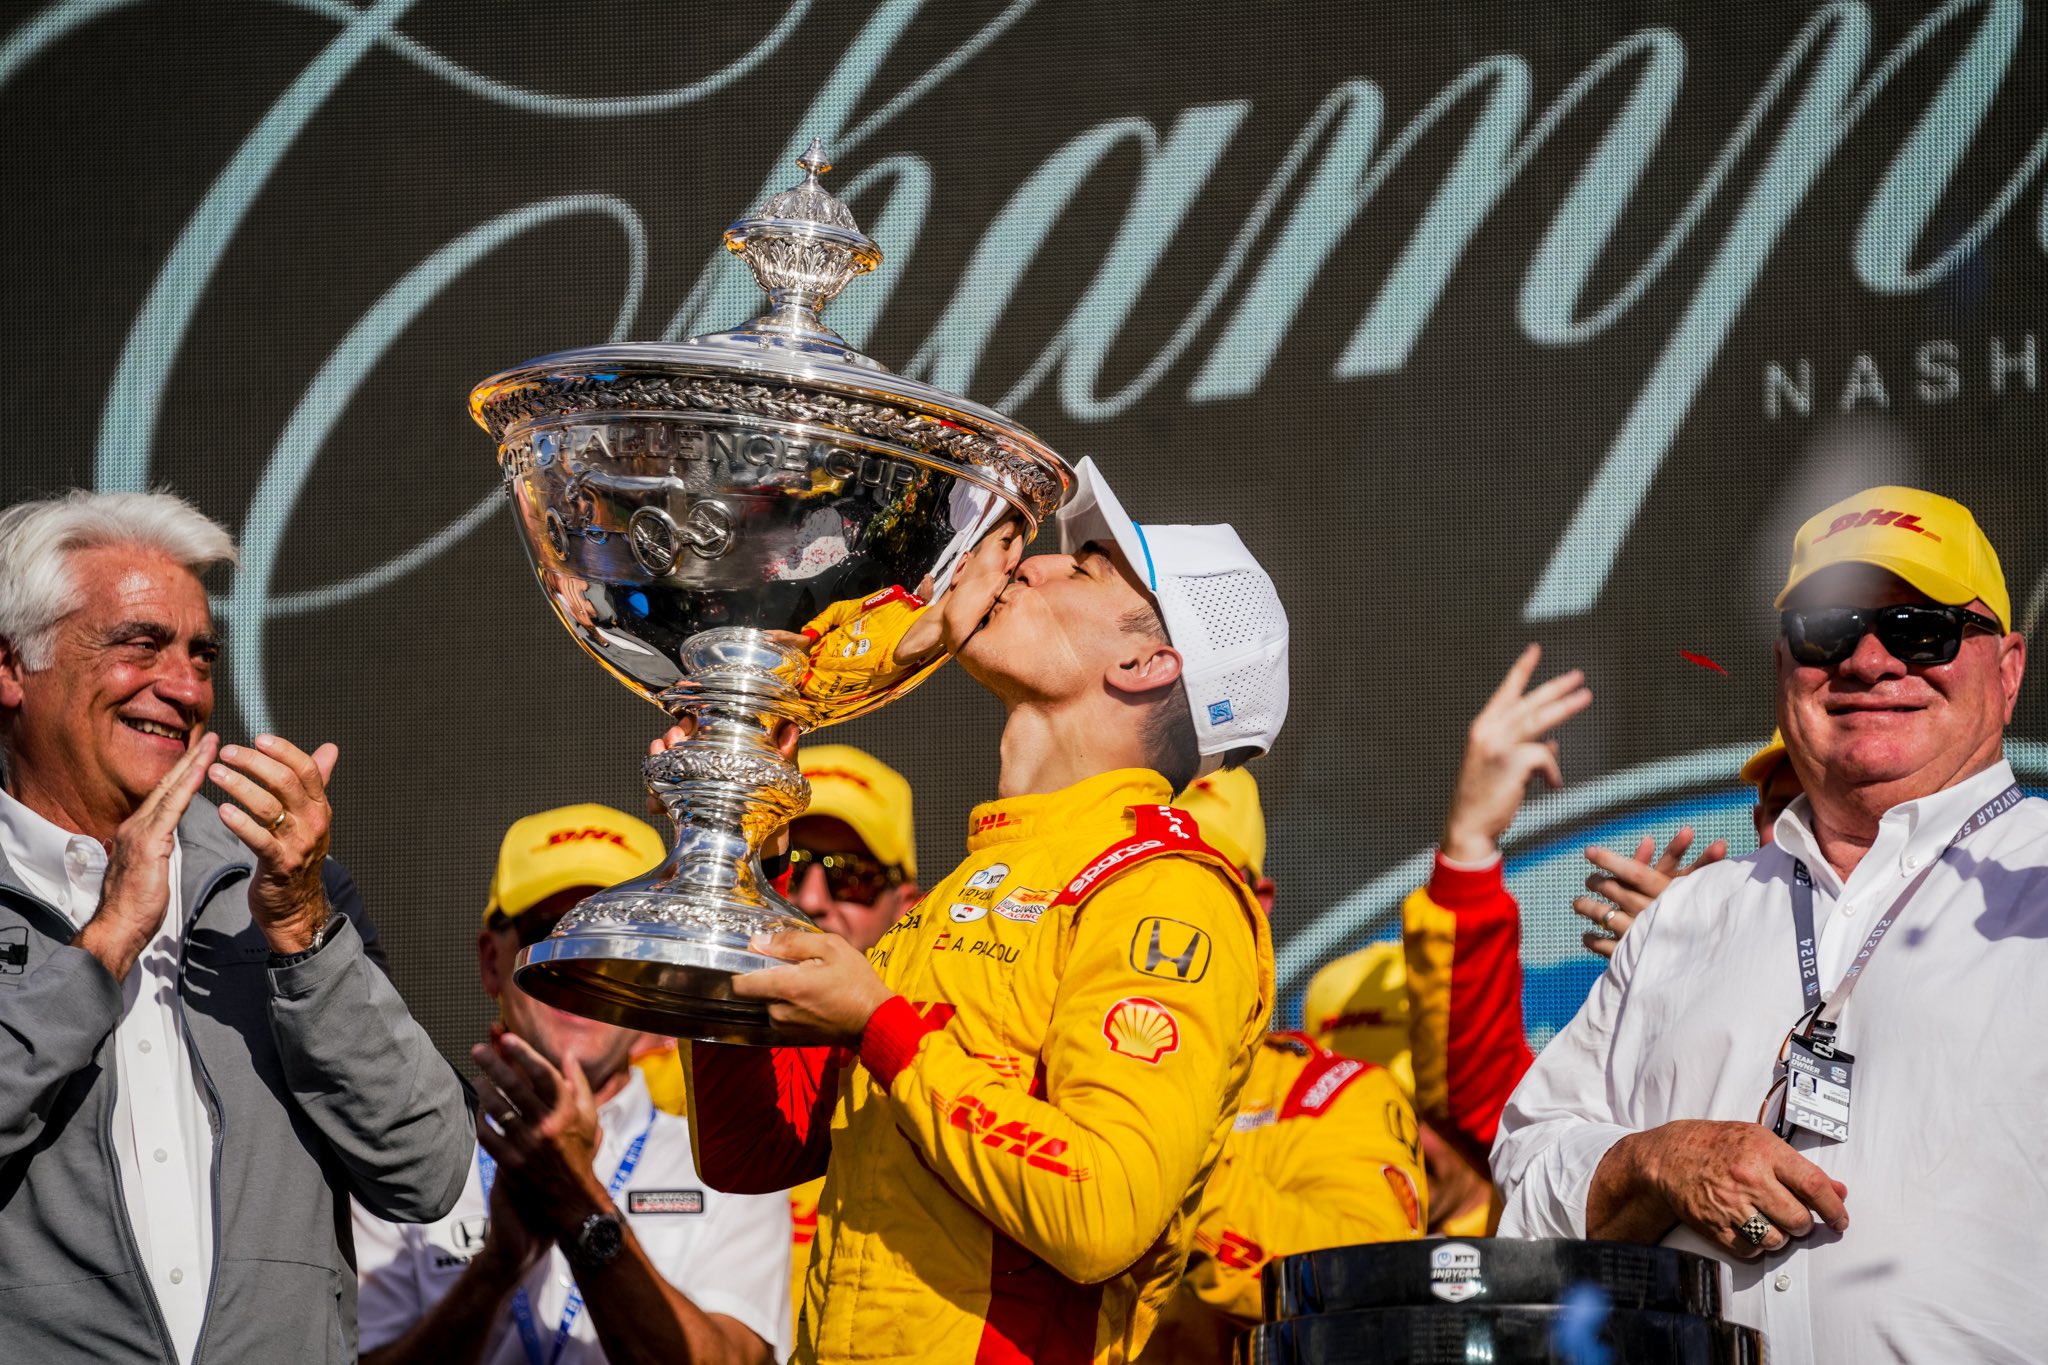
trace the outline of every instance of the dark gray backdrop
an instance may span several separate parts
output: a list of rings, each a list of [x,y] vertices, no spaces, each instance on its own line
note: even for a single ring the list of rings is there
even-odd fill
[[[947,3],[524,4],[509,0],[211,0],[183,3],[15,5],[0,34],[0,165],[10,403],[0,494],[168,483],[238,530],[250,563],[216,587],[234,658],[219,724],[340,743],[338,841],[388,934],[402,988],[445,1048],[460,1049],[483,1022],[470,947],[498,834],[518,814],[580,798],[638,806],[634,759],[660,719],[578,654],[533,589],[463,398],[473,381],[537,353],[614,337],[672,338],[738,321],[752,288],[716,244],[816,132],[834,146],[838,185],[890,258],[833,310],[871,354],[1005,407],[1069,455],[1095,454],[1145,520],[1232,520],[1276,575],[1295,627],[1294,708],[1286,738],[1263,764],[1286,996],[1328,953],[1381,933],[1432,842],[1467,718],[1525,639],[1590,672],[1599,700],[1563,740],[1570,790],[1529,810],[1510,867],[1527,911],[1533,1035],[1566,1020],[1593,974],[1565,907],[1580,844],[1680,821],[1745,830],[1732,768],[1769,731],[1768,599],[1799,516],[1866,482],[1913,480],[1969,501],[2002,551],[2022,625],[2038,622],[2048,557],[2041,526],[2044,18],[2021,4],[1315,4]],[[996,709],[951,670],[893,710],[833,732],[898,764],[917,786],[921,861],[950,867],[966,807],[992,790]],[[2029,776],[2044,769],[2040,685],[2023,701],[2013,753]]]

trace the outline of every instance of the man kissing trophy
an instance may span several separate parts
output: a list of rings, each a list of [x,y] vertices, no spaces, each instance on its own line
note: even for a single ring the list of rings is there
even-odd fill
[[[922,609],[987,537],[1014,554],[1063,499],[1071,479],[1064,461],[1025,429],[970,400],[895,374],[852,349],[820,319],[820,309],[882,257],[843,203],[819,184],[830,163],[817,140],[797,163],[806,178],[724,233],[771,300],[768,313],[737,330],[670,344],[612,344],[552,354],[486,380],[470,394],[471,414],[499,441],[498,460],[539,585],[564,626],[613,675],[695,733],[645,762],[645,778],[678,826],[673,852],[654,872],[591,896],[519,957],[518,985],[550,1004],[622,1025],[705,1040],[768,1044],[778,1037],[761,1003],[733,998],[731,976],[777,963],[747,946],[753,934],[815,929],[761,874],[761,844],[807,805],[807,784],[776,742],[787,724],[806,731],[884,706],[928,676],[945,659],[935,631],[918,630]]]

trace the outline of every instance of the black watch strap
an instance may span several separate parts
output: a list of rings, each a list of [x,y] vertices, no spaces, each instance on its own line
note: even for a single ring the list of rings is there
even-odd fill
[[[316,932],[310,944],[303,950],[290,954],[271,954],[268,960],[268,966],[274,969],[291,967],[310,959],[332,938],[343,916],[331,912]]]
[[[618,1214],[613,1212],[602,1212],[589,1215],[580,1226],[571,1246],[564,1249],[573,1266],[582,1271],[601,1269],[617,1258],[623,1247],[624,1221]]]

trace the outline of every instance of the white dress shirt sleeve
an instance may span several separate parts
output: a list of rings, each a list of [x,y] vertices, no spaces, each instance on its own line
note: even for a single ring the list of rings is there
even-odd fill
[[[399,1340],[424,1316],[428,1307],[420,1293],[417,1273],[404,1229],[368,1213],[358,1201],[350,1200],[358,1279],[358,1352],[365,1353]]]
[[[671,1241],[663,1254],[642,1240],[659,1273],[682,1291],[702,1312],[730,1317],[753,1331],[768,1345],[771,1359],[779,1362],[790,1357],[793,1316],[790,1300],[791,1219],[786,1191],[757,1195],[710,1194],[705,1222],[687,1244]]]
[[[1613,1038],[1637,961],[1653,939],[1656,916],[1671,895],[1649,905],[1617,945],[1617,950],[1574,1019],[1544,1047],[1507,1102],[1491,1157],[1492,1173],[1504,1199],[1499,1235],[1530,1238],[1586,1238],[1587,1202],[1595,1172],[1610,1148],[1634,1130],[1623,1122],[1611,1076]]]

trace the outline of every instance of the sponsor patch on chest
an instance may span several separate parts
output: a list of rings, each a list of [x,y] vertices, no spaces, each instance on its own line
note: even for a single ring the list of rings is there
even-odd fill
[[[698,1215],[704,1212],[705,1192],[697,1189],[675,1189],[641,1190],[637,1189],[628,1192],[627,1212],[633,1215]]]
[[[1009,874],[1010,869],[1007,864],[999,862],[979,870],[970,876],[966,884],[969,889],[986,891],[996,889]]]
[[[1005,897],[993,907],[993,913],[1010,921],[1027,924],[1036,924],[1058,894],[1056,889],[1039,890],[1028,888],[1019,888]]]

